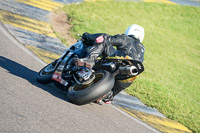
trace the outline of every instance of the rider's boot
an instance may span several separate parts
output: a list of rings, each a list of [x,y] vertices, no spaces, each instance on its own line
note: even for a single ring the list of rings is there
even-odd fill
[[[102,97],[100,98],[96,101],[94,102],[100,104],[101,105],[103,101],[105,104],[111,104],[111,102],[113,99],[113,92],[111,89],[109,92]]]

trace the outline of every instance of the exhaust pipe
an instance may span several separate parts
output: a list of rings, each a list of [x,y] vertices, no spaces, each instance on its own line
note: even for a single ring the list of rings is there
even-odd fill
[[[138,75],[138,69],[134,66],[123,66],[119,67],[119,73],[122,74],[134,76]]]

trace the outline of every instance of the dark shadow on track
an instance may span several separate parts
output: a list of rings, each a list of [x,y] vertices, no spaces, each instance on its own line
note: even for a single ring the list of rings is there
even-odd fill
[[[69,99],[68,99],[66,94],[64,92],[57,88],[52,84],[44,85],[37,82],[36,78],[37,72],[30,69],[16,62],[1,56],[0,57],[0,67],[4,68],[5,69],[10,73],[14,75],[22,78],[28,81],[33,85],[42,89],[43,89],[43,90],[48,92],[54,96],[59,98],[65,101],[69,102]]]

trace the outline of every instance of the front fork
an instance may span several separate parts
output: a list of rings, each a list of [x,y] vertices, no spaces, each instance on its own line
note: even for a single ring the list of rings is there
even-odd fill
[[[67,51],[63,53],[60,58],[54,61],[55,63],[55,68],[57,68],[60,63],[61,63],[68,52],[69,51]]]
[[[60,57],[56,63],[55,67],[56,69],[56,70],[53,75],[52,77],[52,81],[53,80],[60,83],[61,84],[65,86],[67,86],[69,83],[62,78],[62,75],[65,67],[67,63],[70,58],[74,53],[72,52],[67,53],[69,54],[65,53]]]

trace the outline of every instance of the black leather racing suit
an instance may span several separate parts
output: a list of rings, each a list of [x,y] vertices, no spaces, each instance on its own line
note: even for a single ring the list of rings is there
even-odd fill
[[[82,37],[82,39],[85,45],[87,45],[88,49],[87,50],[88,54],[85,58],[94,63],[96,59],[100,56],[112,56],[110,55],[115,54],[116,51],[119,50],[126,55],[130,56],[131,57],[135,60],[137,60],[141,62],[143,62],[144,58],[144,54],[145,50],[144,46],[140,43],[140,41],[132,36],[128,36],[123,34],[119,34],[117,35],[111,36],[107,34],[102,33],[94,34],[84,33]],[[113,92],[113,96],[117,95],[119,92],[125,89],[131,85],[133,80],[136,78],[134,77],[131,79],[117,80],[116,79],[115,84],[112,90]],[[116,46],[117,50],[113,47],[114,46]]]

